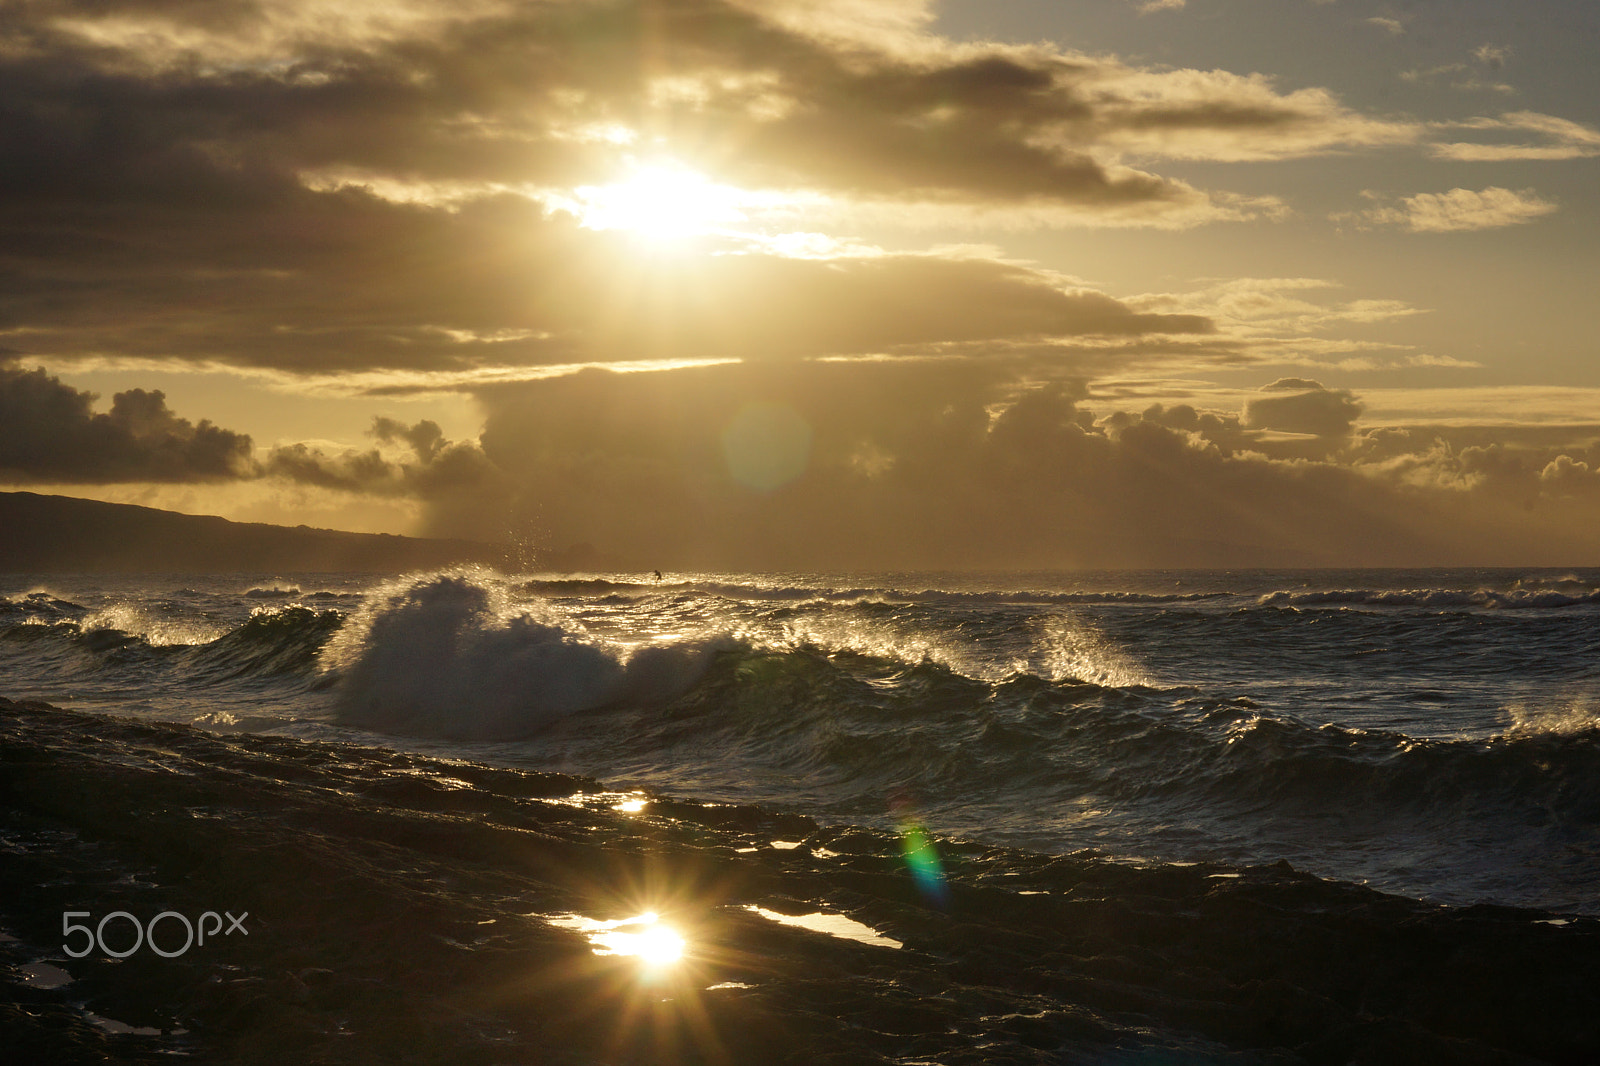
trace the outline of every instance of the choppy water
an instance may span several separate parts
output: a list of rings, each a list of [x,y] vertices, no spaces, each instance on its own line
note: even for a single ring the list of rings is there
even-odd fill
[[[477,569],[381,581],[357,575],[0,578],[0,695],[208,726],[389,747],[482,762],[593,775],[613,786],[759,804],[842,823],[884,825],[909,806],[934,832],[1063,853],[1086,848],[1141,861],[1290,862],[1319,875],[1447,902],[1492,901],[1600,914],[1600,571],[1292,571],[828,575],[507,576]]]

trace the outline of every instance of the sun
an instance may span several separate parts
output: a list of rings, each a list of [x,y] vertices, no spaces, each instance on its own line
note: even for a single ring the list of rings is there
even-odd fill
[[[584,226],[595,230],[625,230],[653,244],[672,245],[712,233],[746,220],[738,207],[744,195],[740,189],[718,184],[699,172],[670,159],[636,164],[627,178],[611,184],[576,188],[575,212]]]

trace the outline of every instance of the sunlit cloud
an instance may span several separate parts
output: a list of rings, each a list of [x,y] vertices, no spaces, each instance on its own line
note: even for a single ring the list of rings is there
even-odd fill
[[[1424,310],[1396,300],[1364,298],[1331,303],[1310,298],[1315,294],[1334,292],[1343,287],[1336,281],[1312,278],[1238,278],[1212,281],[1186,293],[1145,294],[1130,299],[1131,305],[1155,309],[1201,313],[1201,309],[1218,324],[1220,334],[1259,341],[1270,338],[1304,337],[1343,324],[1369,324],[1422,314]]]
[[[1531,190],[1514,191],[1498,187],[1489,187],[1480,191],[1458,188],[1442,193],[1422,193],[1400,199],[1398,206],[1383,205],[1363,211],[1357,217],[1372,225],[1401,227],[1411,232],[1445,232],[1489,229],[1528,223],[1558,210],[1558,204],[1541,198]],[[1370,199],[1383,199],[1371,192],[1363,194]]]
[[[1517,93],[1516,87],[1504,82],[1489,80],[1482,77],[1480,68],[1475,68],[1465,63],[1451,63],[1428,68],[1421,68],[1404,71],[1399,75],[1402,80],[1418,84],[1429,84],[1442,82],[1452,89],[1463,91],[1491,91],[1508,95]]]
[[[1564,160],[1600,156],[1600,131],[1573,121],[1535,112],[1523,111],[1504,114],[1497,118],[1483,117],[1443,127],[1486,131],[1541,134],[1545,139],[1544,143],[1535,144],[1521,143],[1512,144],[1457,142],[1435,144],[1429,149],[1436,158],[1463,161]]]
[[[1366,387],[1361,394],[1367,405],[1366,420],[1379,424],[1475,425],[1507,427],[1523,426],[1600,425],[1600,388],[1572,386],[1507,384],[1492,386],[1462,386],[1447,388]]]
[[[1485,43],[1472,50],[1474,58],[1484,65],[1493,69],[1501,69],[1512,52],[1511,46]]]
[[[826,40],[914,51],[927,46],[931,38],[925,31],[936,19],[933,0],[733,0],[734,5],[771,20],[793,32]]]
[[[1280,92],[1271,78],[1260,74],[1240,75],[1224,71],[1142,69],[1101,61],[1075,76],[1095,104],[1082,119],[1059,125],[1061,135],[1141,159],[1198,159],[1239,162],[1292,158],[1342,151],[1415,143],[1426,131],[1421,123],[1364,115],[1345,106],[1334,93],[1319,87]]]
[[[887,226],[914,232],[953,230],[1016,232],[1067,228],[1185,230],[1212,224],[1282,219],[1291,213],[1286,203],[1276,196],[1251,196],[1201,191],[1180,182],[1169,182],[1170,198],[1157,202],[1132,202],[1111,206],[1085,207],[1046,200],[982,203],[906,199],[834,198],[818,202],[806,215],[820,223],[838,226]]]

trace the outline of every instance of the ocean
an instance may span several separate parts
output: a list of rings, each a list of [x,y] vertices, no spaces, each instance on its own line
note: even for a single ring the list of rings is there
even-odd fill
[[[23,716],[7,735],[43,745],[28,761],[151,762],[155,723],[177,723],[167,746],[258,753],[265,785],[320,773],[333,757],[419,782],[406,810],[457,817],[462,793],[514,781],[567,781],[566,808],[656,832],[733,831],[705,811],[756,812],[723,851],[818,864],[900,860],[930,913],[949,912],[966,885],[1014,883],[1021,897],[1065,891],[1033,876],[1071,863],[1076,876],[1198,877],[1193,890],[1286,879],[1428,914],[1486,914],[1519,907],[1547,934],[1589,932],[1600,912],[1600,570],[1473,569],[821,574],[509,574],[473,568],[382,578],[353,574],[0,576],[0,696],[87,714],[46,744],[44,719]],[[1164,1048],[1180,1061],[1232,1061],[1260,1044],[1174,1016],[1142,1028],[1104,1007],[1105,1031],[1011,1042],[1044,1058],[972,1057],[927,1046],[869,1061],[1107,1061],[1108,1049]],[[10,855],[39,855],[49,826],[72,817],[42,808],[0,835]],[[873,909],[841,890],[791,902],[859,918]],[[91,752],[72,739],[100,720],[111,724]],[[28,918],[12,912],[1,934],[22,945]],[[905,923],[878,921],[874,933],[904,944]],[[228,789],[250,786],[248,759],[229,770]],[[55,933],[63,907],[38,903]],[[43,785],[13,786],[13,794],[38,799]],[[176,1041],[171,1018],[150,1030]],[[616,922],[612,912],[562,921]]]

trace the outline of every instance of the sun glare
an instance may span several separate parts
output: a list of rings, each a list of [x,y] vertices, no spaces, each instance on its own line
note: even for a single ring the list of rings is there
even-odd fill
[[[600,921],[575,915],[550,918],[552,924],[576,930],[587,936],[594,952],[600,955],[635,956],[644,964],[654,967],[668,966],[682,958],[686,942],[678,932],[660,921],[656,913],[648,912],[635,917],[612,921]]]
[[[576,211],[583,225],[591,229],[628,231],[654,243],[673,244],[746,220],[738,208],[743,193],[733,187],[716,184],[699,172],[675,162],[663,161],[638,165],[626,180],[601,186],[584,186],[576,190],[578,202]]]

